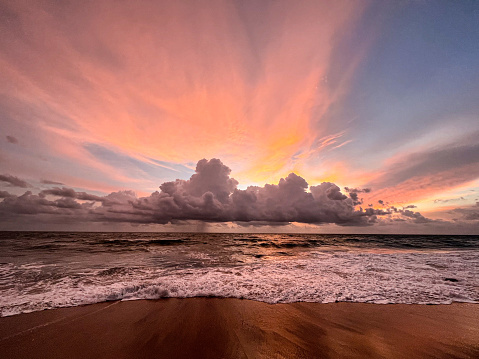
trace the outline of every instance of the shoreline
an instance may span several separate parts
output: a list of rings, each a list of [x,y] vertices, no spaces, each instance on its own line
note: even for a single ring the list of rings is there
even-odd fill
[[[359,358],[421,358],[425,357],[446,358],[450,357],[467,358],[479,357],[479,305],[474,303],[460,303],[428,305],[418,304],[378,304],[345,302],[333,303],[315,303],[305,302],[269,304],[245,299],[198,297],[185,299],[169,298],[154,300],[114,301],[74,307],[52,309],[4,317],[0,318],[0,353],[9,358],[217,358],[338,358],[342,357]]]
[[[199,295],[201,296],[183,297],[164,297],[149,299],[150,298],[128,299],[122,299],[106,300],[97,302],[74,305],[51,307],[1,316],[0,319],[15,316],[53,310],[58,310],[71,309],[81,307],[99,305],[117,302],[155,301],[161,301],[171,299],[183,300],[196,299],[219,299],[249,301],[263,303],[269,305],[286,305],[302,303],[313,304],[331,305],[332,304],[363,304],[383,306],[403,305],[408,306],[444,306],[460,304],[479,304],[479,301],[452,301],[448,303],[390,303],[361,302],[347,301],[316,302],[310,301],[280,302],[268,302],[261,300],[238,297],[225,297],[219,296]]]

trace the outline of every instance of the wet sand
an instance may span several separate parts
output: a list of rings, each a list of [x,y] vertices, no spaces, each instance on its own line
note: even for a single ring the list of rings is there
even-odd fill
[[[265,358],[479,358],[479,304],[426,305],[384,305],[353,303],[320,304],[316,303],[270,304],[246,300],[210,298],[172,299],[151,301],[111,302],[86,306],[51,310],[0,318],[0,357],[7,358]]]

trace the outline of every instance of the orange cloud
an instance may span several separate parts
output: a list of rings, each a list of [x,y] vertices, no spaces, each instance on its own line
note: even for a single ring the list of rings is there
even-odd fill
[[[415,176],[399,183],[399,184],[387,187],[377,190],[373,190],[369,196],[364,196],[369,203],[379,200],[393,204],[400,204],[400,205],[412,203],[436,196],[440,195],[444,192],[448,192],[454,189],[463,187],[476,180],[479,175],[479,168],[477,164],[472,164],[449,170],[438,172],[433,175]]]
[[[331,66],[331,56],[337,36],[346,28],[351,27],[364,6],[358,2],[274,2],[269,5],[254,3],[247,5],[226,1],[190,2],[145,2],[140,8],[132,3],[107,2],[53,4],[21,2],[10,2],[9,7],[20,16],[18,27],[21,31],[0,60],[9,70],[2,91],[16,87],[16,98],[34,106],[35,120],[54,137],[60,132],[71,145],[58,144],[54,150],[98,169],[103,165],[71,146],[81,146],[82,142],[98,143],[142,159],[153,158],[164,161],[186,163],[202,158],[220,157],[238,171],[240,180],[258,182],[275,179],[307,161],[308,157],[292,159],[296,153],[309,153],[321,134],[316,131],[327,110],[348,87],[347,80],[341,82],[341,89],[333,88],[324,80]],[[121,173],[105,166],[102,170],[120,178]]]

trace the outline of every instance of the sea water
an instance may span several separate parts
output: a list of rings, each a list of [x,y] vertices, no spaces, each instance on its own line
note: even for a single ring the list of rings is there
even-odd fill
[[[272,303],[287,303],[301,301],[324,303],[340,301],[350,302],[440,304],[455,302],[479,302],[479,236],[345,235],[303,234],[222,234],[200,233],[78,233],[56,232],[0,232],[0,315],[4,316],[52,308],[75,306],[106,301],[206,296],[242,298]]]

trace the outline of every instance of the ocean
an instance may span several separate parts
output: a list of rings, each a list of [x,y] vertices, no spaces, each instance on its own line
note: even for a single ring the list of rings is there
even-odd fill
[[[271,303],[287,303],[301,301],[324,303],[339,302],[442,304],[457,302],[479,303],[479,236],[354,235],[306,234],[223,234],[201,233],[92,233],[44,232],[0,232],[0,315],[5,316],[53,308],[75,306],[106,301],[206,296],[243,298]]]

